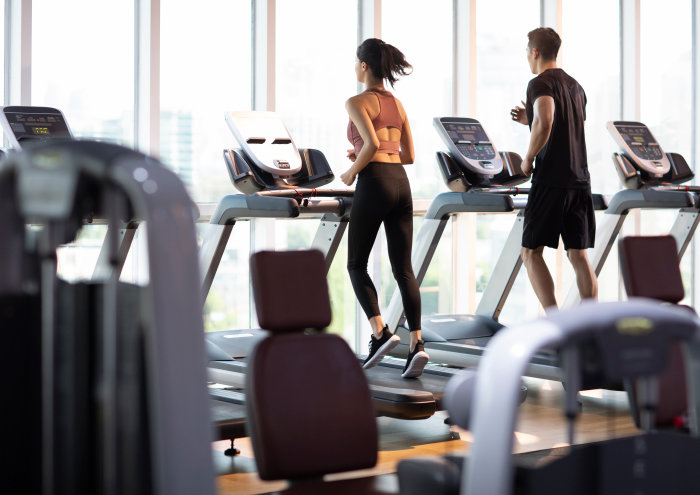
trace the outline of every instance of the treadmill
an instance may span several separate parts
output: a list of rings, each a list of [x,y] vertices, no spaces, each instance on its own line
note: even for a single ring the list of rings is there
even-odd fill
[[[634,209],[673,209],[678,211],[677,217],[670,229],[669,234],[675,238],[678,249],[678,258],[682,258],[697,228],[700,217],[700,204],[699,187],[684,185],[695,176],[683,156],[677,153],[665,153],[646,124],[630,121],[610,121],[606,126],[612,138],[620,147],[620,151],[613,154],[613,163],[622,185],[625,189],[613,195],[601,221],[597,227],[595,247],[588,252],[594,272],[599,275],[608,256],[630,211]],[[581,301],[574,283],[567,295],[562,307],[572,306]]]
[[[434,126],[449,150],[437,152],[437,161],[444,180],[451,191],[438,195],[429,206],[417,236],[412,257],[413,270],[421,284],[450,216],[467,212],[492,213],[515,213],[514,223],[474,315],[462,314],[423,316],[421,330],[426,350],[434,362],[462,368],[477,364],[489,339],[503,326],[498,319],[522,264],[520,255],[524,213],[529,189],[517,187],[528,180],[520,168],[522,158],[514,152],[499,152],[479,121],[472,118],[450,117],[435,117]],[[390,329],[395,328],[402,342],[391,354],[404,357],[408,352],[409,331],[405,324],[402,303],[397,289],[392,297],[386,319]],[[535,357],[528,365],[527,376],[556,380],[562,377],[555,353],[544,353]],[[604,196],[593,194],[594,209],[603,210],[607,207]]]
[[[28,146],[46,143],[57,139],[68,140],[74,139],[64,115],[58,109],[47,107],[13,106],[3,106],[2,111],[1,125],[7,140],[14,151],[19,151]]]
[[[347,189],[324,189],[320,187],[333,181],[334,175],[322,152],[312,149],[298,149],[281,119],[273,112],[227,112],[226,121],[240,148],[224,150],[224,158],[229,175],[234,185],[241,193],[226,196],[219,201],[204,235],[200,258],[202,269],[202,304],[206,298],[234,226],[237,221],[259,218],[319,218],[319,225],[311,247],[320,250],[324,255],[328,271],[346,229],[349,218],[354,190]],[[242,329],[206,333],[210,360],[208,369],[210,381],[238,389],[243,389],[246,369],[245,359],[253,345],[267,333],[259,329]],[[431,416],[436,410],[436,402],[432,392],[409,389],[396,373],[397,380],[374,383],[370,380],[370,387],[377,414],[403,419],[423,419]],[[239,390],[211,389],[212,395],[223,400],[244,400],[244,396]]]

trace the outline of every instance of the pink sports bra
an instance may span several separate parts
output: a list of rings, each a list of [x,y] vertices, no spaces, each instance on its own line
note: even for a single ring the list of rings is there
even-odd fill
[[[380,112],[372,122],[375,131],[385,128],[390,127],[396,128],[402,131],[403,122],[396,103],[395,99],[391,93],[387,91],[381,91],[373,89],[366,90],[373,93],[378,97],[380,108]],[[353,144],[356,155],[359,155],[364,143],[354,123],[350,120],[348,124],[347,133],[348,140]],[[389,154],[398,154],[400,150],[400,143],[395,141],[384,141],[380,140],[379,145],[378,152],[383,152]]]

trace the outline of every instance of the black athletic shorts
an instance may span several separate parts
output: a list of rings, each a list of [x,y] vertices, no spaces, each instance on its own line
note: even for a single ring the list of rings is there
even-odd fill
[[[595,239],[595,218],[590,188],[560,188],[534,183],[530,190],[526,207],[524,213],[524,220],[522,246],[526,248],[535,249],[541,246],[557,248],[560,235],[566,249],[584,249],[593,247]]]

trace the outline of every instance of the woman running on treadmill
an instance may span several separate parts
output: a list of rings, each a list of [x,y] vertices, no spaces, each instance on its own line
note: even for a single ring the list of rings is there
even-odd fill
[[[384,80],[393,86],[399,75],[408,75],[413,68],[397,48],[378,39],[372,38],[365,41],[357,48],[355,68],[357,80],[365,85],[366,91],[347,100],[346,107],[350,118],[347,135],[354,148],[348,151],[348,157],[354,164],[340,177],[348,187],[358,178],[354,196],[348,234],[348,270],[355,293],[369,321],[373,331],[364,368],[372,368],[401,340],[384,324],[379,308],[377,292],[367,270],[368,259],[380,226],[384,222],[389,257],[393,274],[399,287],[410,331],[410,350],[402,375],[405,379],[420,376],[429,358],[421,339],[421,303],[418,285],[413,272],[411,262],[413,219],[413,207],[410,186],[403,164],[413,164],[414,152],[409,122],[401,102],[385,89]]]

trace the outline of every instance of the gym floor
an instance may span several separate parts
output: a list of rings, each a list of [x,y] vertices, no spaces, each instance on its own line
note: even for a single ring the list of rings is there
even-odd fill
[[[444,425],[445,413],[441,412],[426,420],[406,421],[378,417],[380,438],[378,462],[374,469],[341,474],[325,477],[329,480],[395,473],[397,463],[403,458],[465,452],[471,442],[471,433],[455,427]],[[541,462],[546,462],[546,449],[568,446],[566,422],[560,408],[563,395],[561,385],[557,382],[533,379],[524,379],[528,389],[528,395],[520,410],[514,446],[514,453],[521,453],[545,450]],[[586,443],[624,436],[634,435],[638,432],[629,413],[626,396],[623,392],[593,390],[581,393],[582,412],[576,423],[575,443]],[[287,488],[287,482],[264,482],[257,476],[252,447],[248,438],[235,440],[241,454],[234,458],[224,456],[223,451],[230,446],[228,441],[215,442],[214,455],[219,495],[238,495],[267,493]],[[393,475],[390,481],[395,483],[398,491],[398,483]]]

